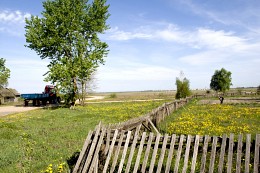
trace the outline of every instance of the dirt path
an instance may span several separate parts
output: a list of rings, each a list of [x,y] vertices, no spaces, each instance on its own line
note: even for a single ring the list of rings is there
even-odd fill
[[[28,111],[38,109],[43,107],[30,107],[32,106],[25,107],[21,105],[16,105],[18,106],[4,106],[0,107],[0,116],[3,116],[15,113]]]
[[[0,117],[3,116],[5,116],[11,114],[22,112],[38,109],[42,108],[44,107],[40,107],[30,106],[26,107],[22,105],[17,105],[15,106],[1,106],[0,109]],[[93,96],[90,98],[85,99],[87,100],[99,100],[104,99],[104,96]]]
[[[105,98],[105,96],[91,96],[91,97],[84,99],[87,100],[101,100]]]

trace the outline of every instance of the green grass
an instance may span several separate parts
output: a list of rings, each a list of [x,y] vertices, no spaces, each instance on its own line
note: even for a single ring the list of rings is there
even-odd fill
[[[81,150],[89,130],[93,130],[96,125],[101,121],[104,123],[115,123],[119,122],[142,115],[163,104],[165,101],[155,101],[151,102],[135,102],[113,103],[107,103],[89,104],[84,107],[77,106],[75,110],[69,110],[68,108],[46,109],[42,109],[21,113],[11,115],[0,118],[0,173],[27,172],[38,172],[45,171],[48,167],[52,167],[57,172],[59,165],[63,163],[76,152]],[[68,169],[66,165],[64,169]]]
[[[246,134],[248,133],[253,135],[260,132],[260,104],[255,103],[241,104],[222,104],[224,105],[216,104],[199,104],[195,101],[184,107],[178,110],[168,117],[159,125],[159,129],[163,132],[171,134],[189,134],[196,135],[194,134],[203,135],[219,135],[232,133],[237,134]]]

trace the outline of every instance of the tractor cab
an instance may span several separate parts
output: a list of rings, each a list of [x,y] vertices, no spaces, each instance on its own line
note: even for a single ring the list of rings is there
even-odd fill
[[[55,86],[51,85],[46,85],[44,90],[44,94],[49,94],[49,102],[52,103],[58,103],[56,102],[60,103],[61,99],[59,96],[57,96],[56,90]]]
[[[44,90],[44,94],[56,94],[55,87],[56,86],[50,85],[46,85]]]

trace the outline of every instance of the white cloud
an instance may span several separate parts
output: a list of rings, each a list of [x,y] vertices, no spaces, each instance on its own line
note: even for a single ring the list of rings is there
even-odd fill
[[[168,24],[167,28],[159,30],[156,30],[154,31],[155,35],[154,33],[154,38],[167,41],[171,41],[181,43],[188,42],[184,40],[188,38],[186,38],[184,37],[188,34],[185,32],[180,30],[179,28],[172,24]]]
[[[166,41],[175,42],[177,43],[186,45],[191,47],[200,49],[204,48],[209,49],[222,49],[220,48],[236,49],[243,50],[247,48],[247,46],[246,39],[240,37],[235,35],[235,33],[231,32],[226,32],[222,30],[215,30],[204,28],[199,28],[191,31],[179,30],[181,29],[175,27],[171,27],[171,25],[170,24],[168,28],[157,31],[156,32],[156,37]]]
[[[0,22],[15,23],[25,23],[25,18],[29,18],[31,15],[28,13],[24,13],[18,10],[16,11],[10,11],[6,10],[1,12],[0,13]]]
[[[107,34],[108,40],[114,40],[119,41],[126,40],[141,39],[145,40],[149,39],[150,40],[172,42],[193,48],[200,49],[221,49],[238,50],[240,51],[247,50],[249,46],[253,46],[247,42],[249,41],[242,37],[231,31],[217,30],[210,29],[201,27],[193,30],[185,30],[180,28],[173,24],[169,24],[164,26],[160,29],[151,29],[151,27],[146,30],[141,27],[132,32],[119,30],[118,27],[110,30]]]
[[[106,33],[109,35],[108,38],[110,40],[120,40],[120,41],[124,40],[141,39],[147,39],[153,37],[149,34],[140,32],[129,32],[123,31],[118,29],[118,27],[116,27],[111,29]]]
[[[6,10],[4,11],[0,11],[0,32],[2,33],[6,33],[9,35],[19,37],[23,37],[24,33],[25,18],[29,18],[31,15],[28,13],[24,13],[18,10],[16,11],[10,11]]]
[[[259,61],[255,61],[259,59],[260,49],[260,42],[258,38],[253,35],[246,34],[242,35],[231,30],[215,29],[202,27],[189,29],[184,29],[174,24],[168,23],[157,24],[159,23],[148,26],[141,26],[131,31],[124,32],[118,28],[110,31],[110,39],[115,38],[116,41],[127,40],[131,40],[136,39],[154,41],[150,44],[158,43],[158,50],[164,50],[159,53],[155,49],[148,52],[139,52],[143,56],[147,56],[151,62],[151,56],[154,54],[158,55],[152,60],[154,62],[159,62],[161,66],[166,63],[161,63],[164,57],[172,57],[170,58],[166,58],[168,62],[172,62],[175,58],[175,61],[182,70],[187,66],[189,67],[216,68],[223,66],[230,65],[236,62],[241,62],[245,60],[251,64],[259,64]],[[170,76],[166,74],[173,74],[174,72],[167,69],[163,69],[156,66],[151,68],[144,66],[131,68],[127,65],[123,66],[129,68],[123,68],[107,69],[107,71],[102,74],[106,74],[103,78],[110,79],[120,79],[131,80],[135,79],[142,80],[150,80],[153,73],[155,79],[159,79],[159,76],[166,76],[167,80]],[[135,35],[145,35],[148,37],[138,37]],[[124,52],[128,55],[131,51],[129,50]],[[167,45],[167,49],[163,46]],[[174,48],[176,52],[172,51]],[[137,54],[136,56],[141,56]]]

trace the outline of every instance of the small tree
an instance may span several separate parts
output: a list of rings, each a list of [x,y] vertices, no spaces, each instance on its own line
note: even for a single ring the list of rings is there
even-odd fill
[[[6,60],[2,58],[0,58],[0,87],[2,88],[7,86],[8,84],[8,80],[10,77],[10,70],[5,66],[5,62]]]
[[[180,75],[179,79],[177,76],[176,80],[177,92],[175,96],[176,99],[185,98],[186,98],[186,97],[191,95],[191,92],[189,86],[189,81],[185,76],[184,78],[184,74],[181,70]]]
[[[79,98],[80,100],[80,104],[83,105],[84,105],[86,96],[87,96],[88,92],[90,92],[94,90],[92,89],[96,89],[96,80],[95,75],[96,77],[96,71],[93,71],[91,75],[85,78],[85,80],[78,80],[77,85]]]
[[[232,80],[231,75],[232,73],[231,72],[226,70],[223,68],[220,70],[216,70],[214,74],[211,79],[210,86],[210,88],[217,92],[225,92],[229,90],[231,85],[232,85],[231,80]]]
[[[260,84],[257,88],[257,95],[260,95]]]

